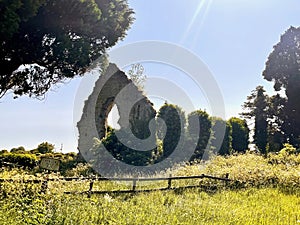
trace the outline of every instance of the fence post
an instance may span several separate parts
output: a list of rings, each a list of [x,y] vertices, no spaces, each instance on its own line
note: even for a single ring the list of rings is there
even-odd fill
[[[133,185],[132,190],[135,191],[136,190],[136,186],[137,178],[133,178]]]
[[[226,179],[229,179],[229,173],[226,173],[225,176]]]
[[[167,189],[171,189],[171,187],[172,183],[171,185],[172,179],[172,175],[170,173],[168,180],[168,185]]]
[[[88,192],[88,198],[92,197],[91,196],[93,186],[94,182],[95,181],[91,180],[90,185]]]

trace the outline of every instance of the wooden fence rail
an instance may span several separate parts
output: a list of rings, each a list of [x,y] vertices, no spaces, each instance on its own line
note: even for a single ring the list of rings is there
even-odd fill
[[[33,183],[37,184],[38,183],[42,183],[42,192],[46,192],[48,186],[48,182],[55,181],[89,181],[89,189],[84,192],[75,192],[67,191],[63,193],[68,194],[86,194],[90,197],[94,193],[100,194],[111,193],[121,193],[144,192],[148,192],[158,190],[168,190],[172,189],[172,181],[175,180],[201,179],[205,178],[209,179],[222,181],[229,182],[234,180],[229,179],[229,174],[226,174],[226,177],[218,177],[202,174],[203,175],[191,176],[180,176],[158,177],[133,177],[129,178],[129,177],[125,178],[119,177],[68,177],[56,178],[34,179],[29,179],[25,180],[19,179],[15,179],[9,178],[11,179],[0,178],[0,183],[7,182],[14,182]],[[132,182],[132,188],[128,190],[102,191],[93,191],[94,181],[123,181]],[[167,187],[158,189],[142,190],[137,190],[137,182],[148,182],[150,181],[168,181]],[[193,187],[197,187],[195,186],[185,186],[181,188]]]

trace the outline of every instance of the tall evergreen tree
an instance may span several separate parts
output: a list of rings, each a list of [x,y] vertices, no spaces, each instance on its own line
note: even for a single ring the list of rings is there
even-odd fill
[[[253,142],[257,147],[261,153],[266,154],[266,150],[268,137],[268,102],[268,97],[265,93],[265,89],[261,86],[257,86],[255,90],[252,91],[251,95],[247,97],[247,101],[245,102],[243,106],[244,110],[248,110],[240,115],[242,115],[250,121],[254,120],[254,129]]]
[[[285,134],[283,129],[283,125],[286,117],[285,116],[285,110],[286,98],[282,97],[278,94],[275,95],[270,97],[269,100],[268,115],[269,119],[268,130],[268,151],[278,152],[280,150],[284,147],[284,143],[286,143],[288,138]]]
[[[282,129],[286,136],[288,141],[293,145],[300,147],[300,103],[299,99],[300,93],[300,28],[291,27],[280,37],[280,42],[275,45],[273,50],[270,54],[267,60],[265,69],[263,72],[263,76],[266,80],[274,82],[274,87],[275,91],[284,90],[287,97],[286,105],[285,103],[284,107],[284,111],[285,117],[284,122],[282,125]]]

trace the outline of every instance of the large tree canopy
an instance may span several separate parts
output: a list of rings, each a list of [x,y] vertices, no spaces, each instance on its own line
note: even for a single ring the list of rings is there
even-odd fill
[[[300,28],[291,27],[280,37],[280,42],[275,45],[273,50],[270,54],[266,63],[265,69],[263,72],[263,76],[266,80],[275,82],[274,88],[277,92],[282,88],[288,89],[292,82],[290,81],[298,81],[300,76],[299,77],[300,65]]]
[[[274,87],[277,92],[282,88],[284,89],[287,97],[287,101],[285,105],[284,113],[286,118],[284,122],[283,127],[284,132],[291,144],[298,145],[300,144],[300,104],[299,100],[300,92],[300,28],[291,27],[282,35],[278,44],[274,46],[273,52],[269,55],[263,75],[266,80],[271,81],[275,83]]]
[[[0,42],[1,46],[0,53],[0,97],[4,96],[7,91],[12,91],[16,96],[27,94],[30,96],[41,96],[54,84],[75,76],[84,74],[93,61],[105,53],[106,49],[116,44],[116,42],[124,37],[133,20],[133,11],[129,8],[126,0],[0,0]]]

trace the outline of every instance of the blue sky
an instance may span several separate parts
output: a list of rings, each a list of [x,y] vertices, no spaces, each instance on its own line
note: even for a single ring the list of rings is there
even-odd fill
[[[125,39],[117,44],[115,48],[135,42],[149,40],[165,41],[179,45],[197,55],[208,67],[220,87],[226,107],[226,118],[237,116],[246,97],[258,85],[264,85],[268,92],[272,94],[272,84],[263,80],[261,73],[264,68],[264,64],[273,46],[279,41],[280,35],[291,26],[300,26],[300,8],[298,0],[203,0],[129,0],[129,4],[136,13],[136,19]],[[73,119],[73,113],[74,101],[81,79],[77,78],[65,84],[55,88],[41,101],[24,97],[15,100],[9,95],[0,100],[0,110],[1,114],[0,121],[0,149],[10,149],[14,147],[23,146],[27,149],[35,148],[40,142],[47,141],[54,144],[58,151],[63,143],[63,151],[76,151],[77,141]],[[179,80],[180,73],[167,69],[148,63],[145,67],[145,73],[149,76],[154,76],[163,72],[170,79]],[[201,99],[195,92],[191,91],[192,99]],[[200,102],[198,108],[206,108]]]

